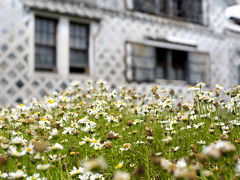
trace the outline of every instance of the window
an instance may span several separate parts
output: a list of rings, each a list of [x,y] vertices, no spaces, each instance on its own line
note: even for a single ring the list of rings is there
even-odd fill
[[[88,26],[83,24],[71,23],[70,24],[70,72],[75,73],[87,73],[88,71]]]
[[[84,21],[84,23],[73,21],[67,17],[58,17],[55,15],[51,16],[55,18],[50,18],[36,14],[35,19],[35,32],[34,34],[35,38],[35,42],[33,42],[35,50],[34,69],[37,72],[56,72],[64,76],[72,73],[80,75],[84,74],[85,75],[89,75],[89,46],[90,22]]]
[[[134,8],[135,10],[148,13],[159,14],[165,15],[169,17],[173,17],[196,23],[202,23],[202,0],[134,0]]]
[[[133,72],[134,80],[139,82],[144,81],[153,81],[155,78],[154,71],[156,60],[156,54],[154,48],[138,45],[133,45],[133,55],[132,53],[133,59],[133,64],[132,68]]]
[[[142,45],[133,45],[133,72],[134,80],[137,81],[154,81],[157,77],[157,79],[176,80],[181,80],[186,81],[187,75],[187,52],[168,49],[150,47]]]
[[[160,79],[175,80],[181,80],[186,81],[187,79],[187,56],[188,56],[187,52],[183,51],[174,50],[161,48],[156,48],[157,55],[156,74],[156,78]]]
[[[40,71],[56,71],[56,29],[57,21],[53,19],[38,17],[36,17],[35,26],[35,70]]]
[[[201,23],[202,21],[202,1],[200,0],[173,0],[173,16],[178,17],[191,22],[197,23]]]
[[[153,13],[158,14],[165,13],[167,9],[167,0],[134,0],[134,9],[139,11],[149,13]]]
[[[152,82],[157,79],[172,80],[178,80],[187,82],[193,84],[197,82],[197,81],[201,81],[206,82],[206,76],[205,78],[206,70],[206,63],[208,55],[204,53],[183,51],[181,50],[170,49],[157,47],[143,45],[141,44],[132,43],[128,44],[130,48],[128,56],[131,60],[128,59],[127,64],[127,76],[128,80],[132,81],[141,82]]]

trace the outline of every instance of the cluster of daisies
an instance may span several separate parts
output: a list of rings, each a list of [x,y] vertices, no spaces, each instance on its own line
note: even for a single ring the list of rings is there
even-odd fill
[[[20,104],[15,107],[0,107],[0,179],[25,179],[30,180],[61,179],[80,179],[84,180],[107,179],[123,180],[138,179],[210,179],[240,179],[240,133],[240,85],[230,89],[224,89],[221,85],[216,85],[211,92],[204,83],[199,83],[195,86],[188,89],[193,98],[186,102],[185,97],[180,97],[172,90],[163,89],[156,85],[147,92],[140,93],[128,88],[110,89],[107,83],[101,80],[96,83],[89,81],[82,84],[78,81],[73,81],[70,87],[62,92],[55,92],[39,101],[35,100],[27,104]]]

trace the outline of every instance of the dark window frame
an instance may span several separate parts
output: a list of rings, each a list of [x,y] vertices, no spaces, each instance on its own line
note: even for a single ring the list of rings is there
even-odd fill
[[[142,42],[130,41],[126,41],[125,44],[125,55],[124,59],[125,67],[126,67],[124,72],[126,80],[129,83],[153,83],[160,82],[166,84],[164,83],[183,84],[187,84],[192,85],[199,81],[203,81],[208,84],[209,80],[208,75],[210,71],[209,66],[209,64],[208,64],[211,59],[210,54],[207,52],[199,51],[193,47],[193,50],[187,48],[191,48],[190,46],[186,46],[182,48],[170,48],[163,46],[165,45],[159,46],[157,46]],[[156,76],[156,65],[154,68],[154,78],[151,80],[144,80],[138,81],[134,76],[134,62],[133,45],[137,45],[155,48],[155,49],[159,48],[160,49],[168,49],[174,51],[181,52],[185,52],[187,57],[184,64],[185,72],[184,80],[178,79],[174,79],[160,78]],[[195,73],[196,67],[193,63],[195,63],[195,59],[193,62],[192,59],[192,55],[196,55],[198,56],[198,60],[196,61],[200,61],[197,64],[199,69]],[[193,79],[197,77],[194,75],[201,75],[202,80],[195,80]],[[202,72],[201,72],[198,71],[201,69],[205,68],[204,72],[204,76],[202,76]],[[203,65],[202,62],[203,58],[205,59],[205,63]],[[156,59],[155,63],[157,64],[158,61]],[[200,54],[200,58],[199,60],[199,56]],[[193,77],[192,73],[194,73]],[[131,49],[128,48],[131,47]],[[175,72],[177,72],[176,69]],[[164,72],[167,73],[169,72]]]
[[[74,21],[70,20],[69,23],[69,43],[69,73],[72,74],[89,74],[89,58],[90,40],[90,27],[89,23],[86,23]],[[86,30],[86,37],[83,38],[85,38],[86,48],[77,47],[73,47],[71,44],[71,40],[72,36],[71,31],[71,25],[80,26],[85,28]],[[86,60],[87,63],[84,65],[72,64],[71,61],[71,52],[73,51],[77,51],[85,54]]]
[[[138,82],[154,82],[158,79],[170,81],[183,81],[187,82],[188,81],[187,76],[188,78],[188,55],[189,53],[190,52],[171,49],[155,47],[151,47],[154,48],[156,54],[155,59],[154,67],[153,68],[143,67],[138,67],[133,63],[132,67],[133,75],[133,81]],[[175,67],[174,60],[176,63],[176,61],[175,57],[177,53],[183,53],[186,55],[186,59],[181,59],[180,69],[181,69],[183,73],[183,77],[180,79],[175,75],[174,74],[174,79],[172,79],[172,75],[177,72],[177,68]],[[150,80],[138,80],[136,76],[136,72],[137,70],[152,71],[154,75],[154,79]],[[157,55],[159,50],[164,51],[165,55],[166,55],[166,59],[162,59],[165,61],[165,64],[163,64],[164,75],[163,76],[165,77],[158,77],[157,73],[157,69],[161,67],[159,64],[161,63],[159,58]],[[171,58],[169,60],[168,56],[169,54]]]
[[[181,1],[179,0],[152,0],[155,1],[155,6],[157,6],[162,1],[165,6],[161,11],[159,7],[156,7],[156,9],[150,11],[142,9],[138,7],[137,8],[135,7],[139,5],[135,5],[136,2],[140,0],[133,0],[133,9],[134,11],[138,11],[144,13],[155,15],[159,15],[160,16],[177,20],[191,23],[195,24],[204,25],[204,19],[203,21],[204,16],[203,1],[204,0],[199,0],[200,2],[200,14],[198,17],[198,18],[191,16],[193,17],[184,17],[184,15],[180,15],[182,16],[176,14],[176,11],[180,10],[184,11],[184,9],[175,9],[176,2],[174,1]],[[185,15],[189,14],[187,10],[190,8],[185,9]],[[144,0],[145,2],[147,1],[145,0]]]
[[[34,44],[35,52],[34,56],[35,58],[35,63],[34,67],[35,71],[44,72],[57,72],[57,34],[58,19],[56,18],[47,17],[40,15],[35,15],[35,24],[34,28],[35,40]],[[39,30],[37,27],[37,21],[39,20],[44,21],[51,21],[51,23],[53,23],[54,28],[52,33],[54,42],[53,45],[41,42],[38,42],[37,37],[37,36],[40,32],[42,37],[42,34],[47,33],[42,29]],[[52,52],[53,50],[53,58],[52,65],[39,65],[37,64],[38,58],[37,56],[42,53],[36,50],[39,48],[42,48],[51,49]],[[49,36],[49,35],[50,34],[46,35]]]

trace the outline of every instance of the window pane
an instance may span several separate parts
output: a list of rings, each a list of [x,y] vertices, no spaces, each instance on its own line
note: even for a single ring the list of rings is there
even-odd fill
[[[197,23],[202,23],[202,0],[173,0],[173,15],[177,17],[180,17],[188,21],[194,22]]]
[[[40,18],[37,17],[36,20],[36,28],[35,35],[36,43],[41,44],[50,45],[54,46],[55,45],[56,37],[56,22],[55,20]]]
[[[133,71],[134,77],[136,81],[153,81],[155,78],[155,74],[156,58],[156,54],[155,49],[156,48],[147,46],[134,44],[133,46],[132,44],[133,67]]]
[[[173,0],[173,12],[174,16],[179,17],[183,17],[183,19],[186,15],[185,14],[185,10],[186,6],[185,8],[186,4],[183,2],[187,2],[183,0]]]
[[[189,81],[191,84],[195,84],[197,82],[206,82],[206,64],[209,59],[209,55],[205,53],[199,53],[195,52],[197,53],[189,53]]]
[[[72,22],[70,32],[71,36],[80,37],[86,37],[87,35],[87,26],[85,25],[77,24],[73,24]]]
[[[163,67],[156,67],[156,78],[163,79],[165,79],[165,73]]]
[[[55,63],[54,64],[55,60],[55,50],[54,48],[50,48],[42,46],[36,46],[35,50],[36,52],[36,63],[35,61],[36,68],[40,67],[42,68],[47,67],[45,68],[50,68],[54,67]]]
[[[75,50],[70,50],[70,66],[87,66],[88,64],[88,56],[87,52]]]
[[[86,25],[71,23],[70,26],[70,44],[71,48],[83,49],[87,49],[88,45],[88,26]]]
[[[56,27],[57,21],[53,19],[51,19],[40,17],[36,17],[35,22],[35,69],[38,70],[47,70],[52,71],[55,67],[56,63]]]
[[[155,59],[148,57],[134,57],[134,62],[133,62],[135,67],[138,68],[154,68],[155,66]]]
[[[175,80],[186,80],[187,78],[187,65],[188,53],[183,51],[176,51],[175,50],[171,51],[172,53],[172,63],[171,74],[170,72],[171,76],[170,79]]]
[[[162,13],[166,13],[167,5],[168,0],[134,0],[134,9],[138,11],[149,13],[155,13],[157,14]]]
[[[154,69],[136,69],[134,73],[135,81],[140,81],[138,82],[143,81],[153,81],[155,80]]]
[[[87,49],[88,44],[87,43],[87,39],[86,38],[76,37],[72,37],[70,41],[70,47],[80,49]]]
[[[156,77],[159,79],[167,79],[167,51],[169,50],[161,48],[156,48],[156,53],[157,57],[156,64]]]
[[[88,46],[89,40],[88,29],[88,25],[84,24],[72,23],[70,23],[70,72],[79,73],[86,73],[88,68]]]
[[[191,21],[197,23],[202,23],[203,21],[203,13],[202,4],[202,0],[189,1],[189,0],[188,1],[188,3],[192,3],[192,11],[188,12],[188,16],[190,20]]]
[[[157,11],[157,7],[156,0],[134,0],[134,8],[137,10],[150,13],[156,13]]]

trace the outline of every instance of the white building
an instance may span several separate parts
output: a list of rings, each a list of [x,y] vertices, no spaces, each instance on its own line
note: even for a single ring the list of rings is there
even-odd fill
[[[71,80],[104,79],[114,86],[119,85],[128,85],[140,90],[144,90],[156,83],[166,88],[173,88],[180,93],[184,93],[185,87],[198,81],[205,81],[210,87],[217,83],[228,87],[238,84],[240,68],[240,28],[235,18],[234,23],[227,21],[224,11],[227,7],[236,4],[236,0],[5,0],[0,2],[0,104],[10,104],[19,103],[23,100],[42,96],[50,93],[54,90],[60,90],[65,88]]]

